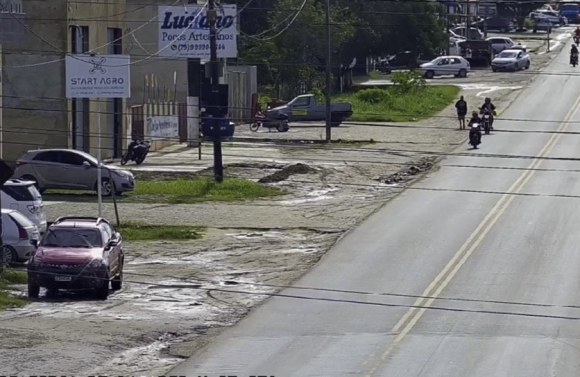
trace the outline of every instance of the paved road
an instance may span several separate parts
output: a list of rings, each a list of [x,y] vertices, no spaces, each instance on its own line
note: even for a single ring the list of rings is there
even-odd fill
[[[388,204],[346,237],[314,268],[294,286],[341,290],[434,296],[435,300],[285,288],[282,294],[318,299],[272,298],[237,325],[222,334],[209,348],[175,368],[169,375],[206,376],[233,375],[239,376],[264,375],[280,377],[333,376],[525,377],[580,376],[580,309],[565,306],[580,305],[580,200],[575,196],[580,195],[580,173],[560,170],[580,170],[580,162],[470,157],[448,157],[440,169]],[[580,76],[565,76],[574,69],[567,65],[567,54],[562,54],[545,70],[554,74],[544,74],[503,114],[503,118],[545,120],[553,123],[498,121],[497,128],[517,130],[557,130],[580,131],[580,124],[560,125],[567,118],[580,122]],[[580,158],[580,136],[533,133],[498,133],[484,138],[483,148],[472,155],[493,154]],[[553,169],[557,171],[477,168],[482,166]],[[536,195],[505,195],[470,191],[505,192]],[[511,302],[549,304],[554,306],[516,305]],[[418,305],[426,309],[410,309],[402,306]],[[477,301],[444,300],[440,298],[468,299]]]

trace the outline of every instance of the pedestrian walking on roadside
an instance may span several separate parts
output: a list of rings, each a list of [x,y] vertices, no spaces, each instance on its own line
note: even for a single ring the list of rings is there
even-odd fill
[[[457,101],[455,105],[460,128],[460,130],[462,130],[466,129],[465,119],[467,112],[468,109],[467,102],[465,101],[463,96],[462,95],[458,101]]]

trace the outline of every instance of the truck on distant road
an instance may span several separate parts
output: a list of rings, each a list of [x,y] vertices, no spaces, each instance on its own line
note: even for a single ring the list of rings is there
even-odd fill
[[[312,94],[304,94],[296,97],[286,104],[268,110],[267,113],[268,118],[281,113],[286,114],[289,122],[326,121],[326,103],[317,103],[315,96]],[[338,126],[353,114],[352,108],[352,104],[347,102],[341,103],[331,103],[331,125],[334,127]]]

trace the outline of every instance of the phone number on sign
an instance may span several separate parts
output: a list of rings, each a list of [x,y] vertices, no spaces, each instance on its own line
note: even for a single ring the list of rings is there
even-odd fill
[[[175,45],[175,44],[170,48],[174,51],[180,52],[187,51],[210,51],[210,45],[208,44],[183,44]],[[226,48],[224,44],[217,44],[217,51],[223,50],[227,49]]]

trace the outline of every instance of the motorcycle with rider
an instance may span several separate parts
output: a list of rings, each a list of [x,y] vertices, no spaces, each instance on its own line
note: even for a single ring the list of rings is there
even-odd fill
[[[576,44],[572,44],[570,52],[570,64],[574,67],[578,65],[578,58],[579,52],[577,47]]]
[[[482,116],[482,125],[484,129],[485,134],[489,134],[491,129],[492,131],[493,129],[494,118],[496,114],[497,116],[496,108],[489,97],[486,97],[483,105],[479,109]]]
[[[472,145],[473,149],[478,149],[478,147],[481,143],[481,136],[482,138],[481,129],[481,119],[480,119],[477,111],[473,111],[472,116],[469,122],[469,130],[470,128],[469,137],[469,144]]]

